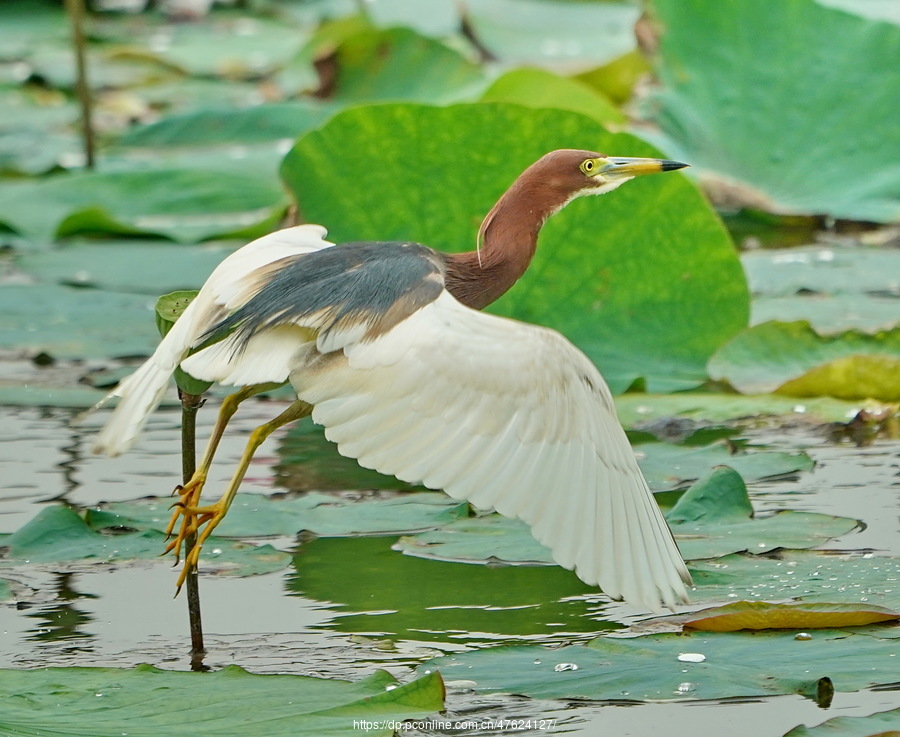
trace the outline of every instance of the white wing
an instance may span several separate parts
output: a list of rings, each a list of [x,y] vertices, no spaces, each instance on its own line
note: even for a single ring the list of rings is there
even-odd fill
[[[159,404],[174,370],[202,335],[220,319],[249,299],[265,272],[265,267],[281,259],[318,250],[333,245],[325,240],[326,230],[319,225],[302,225],[272,233],[256,240],[232,253],[217,266],[194,299],[146,362],[117,386],[98,406],[117,396],[122,398],[95,440],[93,452],[117,455],[129,449],[137,439],[148,417]],[[267,381],[286,380],[286,375],[278,379],[263,379]]]
[[[618,421],[610,392],[596,368],[577,348],[553,331],[466,309],[446,292],[377,339],[346,346],[343,351],[322,355],[311,349],[299,356],[291,378],[300,398],[314,405],[313,417],[345,456],[356,458],[360,464],[411,482],[416,482],[529,523],[535,538],[550,548],[556,561],[613,597],[655,610],[686,600],[690,577],[666,523],[638,467],[635,456]]]

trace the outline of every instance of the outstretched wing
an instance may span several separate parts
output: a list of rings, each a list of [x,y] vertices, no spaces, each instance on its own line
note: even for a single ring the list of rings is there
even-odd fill
[[[314,405],[313,418],[344,455],[358,459],[359,464],[410,482],[416,482],[529,523],[535,537],[550,548],[556,561],[590,584],[599,585],[608,595],[656,610],[686,600],[690,577],[671,533],[637,465],[634,453],[617,419],[610,392],[595,366],[575,347],[557,332],[470,310],[445,292],[382,335],[343,346],[343,350],[326,354],[311,349],[298,355],[291,378],[300,398]]]

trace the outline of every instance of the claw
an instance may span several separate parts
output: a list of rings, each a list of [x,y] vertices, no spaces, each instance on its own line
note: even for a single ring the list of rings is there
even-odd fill
[[[188,526],[191,532],[197,533],[196,541],[190,550],[186,553],[183,566],[176,584],[176,597],[190,573],[198,568],[199,558],[203,545],[214,529],[225,515],[227,508],[219,501],[218,503],[205,507],[186,507],[180,512],[184,516],[182,527]],[[177,546],[176,557],[180,552],[180,542],[177,538],[169,544],[169,549]]]
[[[179,493],[179,498],[170,507],[173,511],[165,532],[167,544],[162,555],[174,554],[176,566],[181,560],[181,551],[188,537],[198,532],[202,526],[210,520],[208,509],[199,507],[199,499],[206,480],[206,474],[198,471],[187,484],[176,486],[173,493]],[[177,585],[179,591],[189,571],[196,567],[202,543],[199,539],[185,557],[184,567]],[[207,538],[201,535],[202,540]]]

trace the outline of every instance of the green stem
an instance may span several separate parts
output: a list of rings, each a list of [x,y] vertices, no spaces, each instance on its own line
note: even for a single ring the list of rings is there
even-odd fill
[[[65,5],[71,20],[73,42],[76,64],[76,93],[80,104],[83,140],[86,167],[90,169],[94,168],[95,160],[95,139],[93,125],[92,103],[87,76],[87,70],[84,29],[84,19],[86,14],[84,0],[65,0]]]
[[[187,484],[196,470],[196,414],[203,402],[202,396],[185,393],[179,390],[182,407],[182,465],[183,483]],[[195,569],[188,574],[186,581],[186,591],[190,624],[191,642],[191,664],[193,670],[205,670],[202,662],[205,651],[202,628],[198,571]],[[197,535],[192,532],[185,537],[185,556],[189,555],[196,543]]]

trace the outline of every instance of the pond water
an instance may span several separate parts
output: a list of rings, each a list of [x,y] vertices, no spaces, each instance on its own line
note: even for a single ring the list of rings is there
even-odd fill
[[[358,679],[381,667],[408,681],[412,668],[437,655],[502,644],[554,645],[583,642],[637,620],[641,613],[623,604],[610,602],[566,571],[553,567],[474,566],[417,559],[390,550],[395,538],[358,537],[266,540],[294,554],[290,568],[277,573],[244,578],[208,575],[200,579],[208,668],[236,664],[256,673],[285,673]],[[180,670],[191,668],[185,597],[173,598],[176,573],[164,558],[125,566],[85,563],[68,568],[40,566],[19,575],[20,606],[0,608],[0,667],[153,665]],[[180,412],[171,407],[155,414],[138,449],[116,460],[89,455],[90,437],[103,419],[103,412],[76,427],[71,410],[0,407],[0,533],[15,531],[48,503],[63,501],[80,507],[167,493],[181,474],[178,439]],[[800,723],[813,725],[835,716],[860,715],[900,707],[900,690],[886,689],[837,694],[828,710],[798,696],[714,702],[615,704],[531,700],[509,695],[482,696],[450,683],[446,723],[407,730],[404,734],[492,734],[543,730],[497,729],[490,720],[531,718],[556,720],[552,733],[674,736],[727,730],[734,735],[780,735]],[[859,518],[866,526],[825,545],[832,549],[871,549],[900,557],[900,442],[884,440],[866,448],[835,444],[818,428],[750,430],[750,441],[781,449],[805,448],[818,463],[812,473],[754,484],[751,491],[758,513],[786,507]],[[332,456],[317,460],[316,439],[282,433],[262,448],[245,482],[245,492],[302,491],[334,475]],[[248,402],[224,441],[207,487],[212,494],[224,484],[252,427],[274,415],[271,402]],[[209,407],[199,414],[199,437],[207,435],[214,413]],[[454,722],[485,722],[485,727],[459,732],[445,725]],[[284,464],[284,456],[305,458],[303,468]]]

